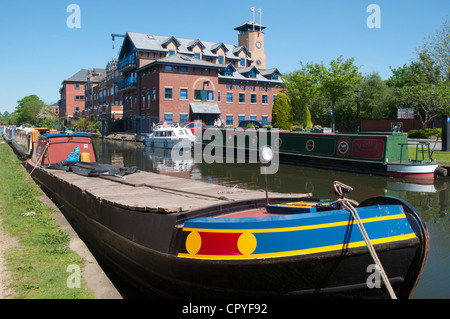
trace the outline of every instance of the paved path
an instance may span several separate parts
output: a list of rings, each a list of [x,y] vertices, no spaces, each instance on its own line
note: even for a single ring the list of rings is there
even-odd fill
[[[16,238],[11,237],[3,230],[1,217],[0,220],[0,299],[6,299],[11,298],[10,296],[12,291],[8,287],[9,283],[11,279],[11,275],[6,269],[6,265],[4,257],[4,253],[10,248],[17,247],[18,244]]]

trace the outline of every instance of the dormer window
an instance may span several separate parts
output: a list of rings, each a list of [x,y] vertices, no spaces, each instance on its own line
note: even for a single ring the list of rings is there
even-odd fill
[[[200,59],[200,53],[195,53],[194,56],[195,59]]]
[[[230,67],[228,67],[225,71],[225,76],[233,76],[233,69]]]
[[[220,65],[224,64],[224,56],[219,56],[218,59],[218,64],[222,64]]]
[[[278,80],[279,79],[277,74],[275,73],[273,74],[272,75],[272,80]]]
[[[240,61],[240,66],[245,67],[246,63],[245,58],[241,58]]]
[[[252,70],[249,74],[249,78],[256,78],[256,74],[255,70]]]
[[[169,56],[175,55],[175,51],[173,50],[169,50]]]

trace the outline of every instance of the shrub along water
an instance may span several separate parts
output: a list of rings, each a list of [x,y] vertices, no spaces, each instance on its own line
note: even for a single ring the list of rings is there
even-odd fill
[[[83,268],[83,259],[67,247],[70,239],[68,234],[60,230],[59,226],[53,216],[55,210],[38,199],[43,194],[39,187],[28,177],[20,162],[7,144],[3,142],[0,146],[0,213],[3,220],[3,230],[9,233],[9,235],[18,238],[19,246],[7,250],[5,257],[8,269],[12,272],[12,289],[14,293],[13,298],[24,299],[90,299],[94,297],[93,292],[87,288],[81,279],[81,288],[68,284],[68,280],[72,274],[68,269],[69,265],[76,265]]]

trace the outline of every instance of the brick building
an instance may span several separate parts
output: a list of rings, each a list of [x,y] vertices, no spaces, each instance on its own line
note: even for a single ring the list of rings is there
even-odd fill
[[[215,119],[220,117],[229,127],[236,127],[241,120],[250,119],[271,121],[271,117],[274,98],[279,91],[278,86],[282,84],[279,71],[275,68],[266,69],[266,56],[264,52],[264,27],[251,20],[234,29],[239,32],[238,39],[238,46],[221,42],[216,42],[130,32],[125,35],[117,66],[117,87],[122,96],[124,127],[125,131],[140,133],[149,132],[153,123],[168,121],[187,122],[200,119],[206,124],[212,124]]]
[[[89,121],[102,121],[102,131],[106,132],[113,128],[114,122],[122,118],[123,109],[122,108],[122,94],[118,92],[117,83],[117,59],[113,59],[108,62],[105,69],[89,69],[86,83],[84,87],[86,105],[85,110],[79,115]]]
[[[64,80],[60,89],[59,112],[59,116],[62,123],[66,126],[71,126],[75,116],[76,119],[80,113],[84,110],[85,106],[85,94],[84,87],[87,81],[89,71],[86,69],[82,69],[70,77]]]

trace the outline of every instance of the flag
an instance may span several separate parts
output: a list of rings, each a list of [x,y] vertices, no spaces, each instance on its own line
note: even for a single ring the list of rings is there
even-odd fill
[[[260,7],[257,12],[258,12],[260,15],[262,11]]]
[[[252,6],[250,10],[253,12],[255,11],[255,8],[253,7]]]

